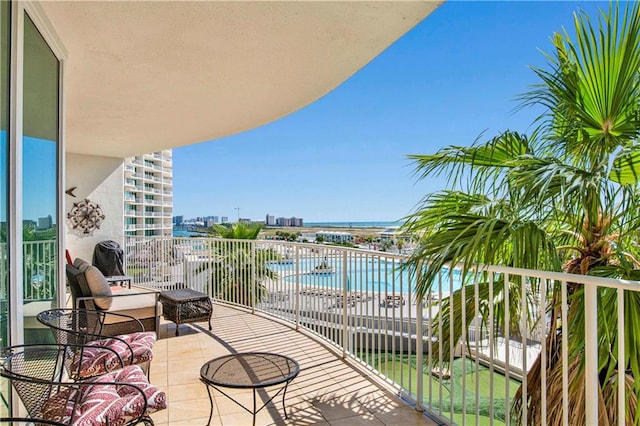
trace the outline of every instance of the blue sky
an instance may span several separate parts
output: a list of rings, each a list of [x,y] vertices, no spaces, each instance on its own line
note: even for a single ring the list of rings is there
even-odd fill
[[[306,221],[388,221],[400,219],[411,212],[424,195],[444,188],[443,179],[416,182],[407,154],[430,154],[447,145],[470,145],[483,133],[489,137],[506,130],[528,131],[537,112],[529,109],[514,113],[515,97],[536,81],[529,65],[544,66],[545,59],[539,50],[552,52],[550,38],[555,31],[573,27],[573,12],[582,7],[595,19],[597,8],[608,9],[607,2],[451,2],[446,3],[351,78],[318,101],[275,122],[241,134],[174,150],[174,214],[188,217],[216,215],[237,219],[237,206],[241,217],[264,221],[265,214],[302,217]]]

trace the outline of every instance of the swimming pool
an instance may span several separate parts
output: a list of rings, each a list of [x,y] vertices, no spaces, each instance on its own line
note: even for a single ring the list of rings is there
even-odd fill
[[[347,291],[390,293],[415,293],[415,285],[411,282],[408,271],[402,270],[400,261],[394,260],[371,259],[367,260],[356,259],[346,262],[346,275],[343,271],[343,262],[342,258],[324,259],[334,271],[330,273],[313,273],[314,269],[323,261],[317,258],[301,258],[298,265],[295,261],[288,261],[284,263],[270,262],[268,265],[270,269],[277,273],[282,280],[287,283],[298,283],[303,286],[324,287],[342,289],[345,276],[347,283]],[[452,286],[454,291],[462,287],[462,281],[459,269],[453,271],[453,281],[451,286],[450,270],[445,268],[441,271],[442,292],[449,293]],[[296,270],[299,270],[299,275],[296,275]],[[441,290],[438,286],[436,291]]]

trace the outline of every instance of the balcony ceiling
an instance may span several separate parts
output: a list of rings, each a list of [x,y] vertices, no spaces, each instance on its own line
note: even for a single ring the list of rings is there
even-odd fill
[[[67,52],[65,85],[67,152],[114,157],[124,157],[211,140],[251,129],[282,117],[305,106],[331,91],[431,13],[441,2],[418,1],[330,2],[285,1],[233,2],[159,2],[137,1],[125,2],[58,1],[40,3]]]

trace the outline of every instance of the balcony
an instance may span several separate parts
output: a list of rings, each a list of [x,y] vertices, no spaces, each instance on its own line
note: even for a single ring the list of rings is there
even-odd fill
[[[620,313],[629,294],[640,292],[640,283],[592,277],[491,266],[470,276],[466,286],[455,268],[443,272],[433,292],[424,301],[415,296],[410,278],[399,269],[403,259],[401,255],[321,245],[263,241],[127,236],[124,242],[127,271],[137,284],[163,290],[180,283],[209,295],[215,302],[212,333],[206,327],[181,325],[181,337],[173,337],[175,325],[166,321],[162,323],[151,373],[153,382],[168,391],[170,409],[156,415],[158,425],[188,419],[200,424],[208,416],[209,400],[198,380],[199,366],[209,358],[231,352],[270,350],[294,357],[303,368],[286,399],[292,424],[324,422],[346,425],[368,419],[386,424],[429,424],[429,418],[444,422],[504,424],[513,414],[513,401],[524,402],[535,388],[546,389],[553,379],[541,373],[537,382],[527,383],[527,372],[534,368],[538,353],[546,351],[546,335],[560,323],[567,323],[567,284],[584,286],[586,307],[597,316],[598,304],[594,300],[606,294],[617,300]],[[55,294],[55,241],[24,243],[25,302],[52,300]],[[585,387],[586,402],[598,384],[598,371],[587,362],[603,354],[594,325],[587,321],[584,326],[587,381]],[[220,395],[215,396],[214,424],[243,423],[240,412]],[[258,416],[258,424],[283,423],[281,405],[268,408]],[[511,306],[507,311],[480,305],[478,294],[487,290],[497,302],[501,297]],[[550,291],[554,284],[565,302],[558,309],[558,323],[550,320]],[[499,277],[508,275],[512,281],[527,284],[520,290],[499,291]],[[561,355],[560,387],[568,385],[570,371],[567,356]],[[463,337],[448,347],[439,345],[440,336],[457,333]],[[528,323],[509,314],[526,308],[533,319]],[[462,313],[464,330],[455,330],[450,317]],[[568,398],[561,401],[563,424],[569,424]],[[500,315],[511,325],[504,329],[492,325]],[[613,318],[618,330],[625,330],[624,317]],[[542,391],[542,413],[546,415],[547,393]],[[455,306],[448,317],[437,316],[449,306]],[[488,288],[479,284],[479,275],[487,276]],[[557,335],[563,347],[567,347],[568,336]],[[527,384],[526,392],[516,393],[521,384]],[[626,351],[622,338],[616,351]],[[413,407],[424,409],[428,419]],[[615,403],[613,409],[624,409]]]
[[[568,358],[561,356],[559,376],[551,378],[542,373],[535,383],[527,383],[527,373],[535,368],[539,353],[547,350],[547,335],[569,319],[567,302],[560,306],[555,321],[549,313],[553,292],[560,292],[566,302],[568,283],[585,287],[586,303],[594,313],[598,307],[592,302],[603,293],[616,294],[622,304],[625,292],[640,292],[640,283],[584,276],[492,266],[472,272],[464,280],[458,268],[445,269],[425,301],[416,296],[411,275],[401,270],[402,255],[321,245],[263,241],[240,241],[197,238],[149,238],[127,237],[125,241],[128,269],[138,284],[169,290],[175,282],[206,293],[216,302],[245,309],[321,340],[330,351],[338,351],[350,363],[364,369],[377,379],[389,383],[404,398],[442,422],[503,424],[514,415],[514,401],[527,407],[528,393],[537,389],[545,390],[551,381],[570,395]],[[587,322],[585,326],[585,365],[598,359],[598,338],[594,324]],[[599,385],[597,368],[587,368],[586,401],[591,401]],[[480,292],[488,293],[497,304],[503,301],[511,307],[507,310],[480,304]],[[562,397],[559,406],[563,424],[569,424],[569,400]],[[547,392],[541,391],[542,406],[528,407],[538,414],[547,417]],[[524,284],[500,290],[501,279]],[[447,345],[440,345],[440,336],[461,336]],[[518,311],[528,312],[530,322],[510,314]],[[558,335],[562,347],[567,347],[568,336]],[[280,344],[279,351],[297,350],[286,344]],[[462,329],[450,318],[462,316]],[[624,318],[620,316],[618,330],[624,329]],[[269,335],[274,339],[280,339],[280,332]],[[255,265],[250,259],[264,259]],[[625,347],[616,349],[623,354]]]
[[[144,187],[144,191],[148,193],[158,194],[162,194],[162,190],[157,188],[150,187],[146,187],[145,189]]]
[[[277,352],[294,358],[300,365],[301,372],[288,388],[286,396],[286,408],[289,419],[285,420],[282,409],[282,398],[277,398],[256,416],[256,424],[362,424],[370,422],[377,424],[436,425],[431,420],[401,399],[394,390],[369,371],[348,359],[343,359],[341,351],[327,347],[324,343],[284,323],[223,304],[214,304],[212,323],[213,331],[209,332],[206,323],[180,327],[180,336],[174,337],[175,324],[161,323],[160,337],[154,348],[154,360],[151,366],[151,382],[167,391],[168,409],[152,415],[156,425],[191,424],[207,424],[210,404],[204,385],[199,380],[199,368],[206,360],[229,353],[255,351]],[[212,425],[251,424],[251,415],[224,396],[215,392]],[[251,391],[239,389],[232,395],[244,403],[251,403]]]

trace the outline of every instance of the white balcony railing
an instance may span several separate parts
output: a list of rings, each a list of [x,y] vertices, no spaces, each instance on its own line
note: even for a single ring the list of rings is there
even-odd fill
[[[393,254],[323,245],[247,240],[238,241],[199,238],[125,237],[127,271],[139,284],[161,289],[185,286],[208,294],[219,302],[239,305],[274,316],[311,331],[373,370],[397,387],[398,391],[445,422],[463,424],[511,424],[515,419],[512,409],[514,400],[529,408],[530,391],[537,388],[542,404],[531,408],[543,419],[547,419],[547,383],[551,381],[546,372],[547,357],[537,355],[547,352],[547,335],[556,334],[562,324],[568,324],[567,309],[568,287],[584,289],[584,307],[589,313],[585,326],[585,395],[587,420],[597,418],[598,371],[597,300],[601,292],[617,292],[618,331],[624,329],[624,293],[640,291],[640,283],[566,274],[491,266],[462,277],[459,269],[443,270],[425,301],[415,296],[415,280],[402,268],[403,256]],[[561,424],[571,424],[568,393],[580,391],[569,388],[568,333],[561,333],[560,378],[552,378],[562,386]],[[527,383],[527,374],[537,363],[541,370],[539,383]],[[553,295],[559,295],[562,302],[556,318],[550,315]],[[614,409],[623,410],[626,398],[618,398]],[[625,353],[624,339],[618,339],[617,353]],[[454,317],[461,317],[463,326],[456,331]],[[519,420],[526,424],[528,412],[524,410]],[[624,381],[619,381],[618,392],[624,393]],[[527,312],[522,317],[510,316],[516,312]],[[462,335],[457,342],[447,336]],[[481,300],[492,300],[496,303],[484,304]],[[618,365],[619,371],[625,371],[626,366]]]
[[[53,300],[55,296],[58,279],[57,274],[57,241],[53,240],[45,241],[32,241],[23,243],[23,297],[25,302],[44,300]],[[6,254],[0,253],[0,257]],[[4,249],[0,248],[0,252]]]

